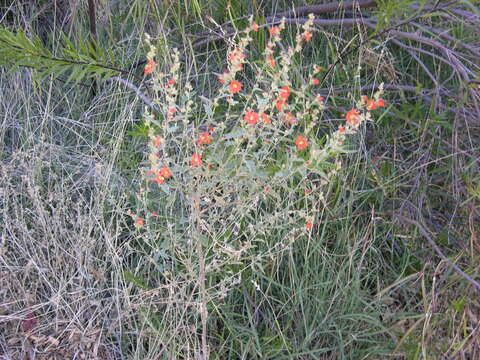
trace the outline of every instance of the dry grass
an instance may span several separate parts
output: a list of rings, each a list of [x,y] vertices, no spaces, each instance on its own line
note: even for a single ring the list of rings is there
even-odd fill
[[[11,75],[1,73],[1,82],[5,96],[1,102],[3,150],[0,170],[1,214],[2,228],[0,246],[0,353],[6,359],[122,358],[120,342],[125,319],[129,317],[128,290],[121,280],[122,261],[129,252],[120,217],[124,200],[113,195],[122,183],[112,167],[118,147],[118,136],[129,119],[126,112],[119,112],[115,123],[96,125],[99,138],[94,139],[92,119],[102,112],[101,105],[94,105],[78,120],[66,119],[56,115],[58,106],[69,107],[69,100],[65,97],[55,106],[47,91],[39,90],[36,97],[26,73]],[[108,130],[115,131],[117,137],[102,145],[97,142]],[[33,316],[30,325],[25,320]]]

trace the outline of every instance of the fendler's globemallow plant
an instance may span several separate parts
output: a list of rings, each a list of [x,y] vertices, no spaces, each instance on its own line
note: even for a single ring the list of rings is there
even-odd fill
[[[227,53],[226,69],[217,76],[220,83],[218,93],[210,99],[197,95],[189,79],[182,76],[178,50],[174,50],[168,71],[161,69],[156,58],[156,48],[147,34],[146,41],[150,48],[144,74],[149,80],[155,95],[156,114],[145,109],[144,119],[149,137],[147,166],[142,169],[144,184],[138,194],[138,209],[130,213],[142,239],[152,250],[152,260],[163,273],[168,289],[163,294],[168,300],[162,310],[164,335],[176,336],[175,347],[164,351],[194,353],[206,359],[213,346],[209,343],[209,309],[216,309],[231,288],[247,280],[251,272],[261,272],[265,263],[293,246],[298,237],[313,237],[323,210],[311,204],[326,204],[327,186],[341,167],[340,154],[345,152],[346,137],[356,134],[364,122],[371,119],[371,111],[383,106],[382,85],[372,99],[363,96],[346,115],[346,121],[328,136],[317,137],[319,115],[326,107],[325,98],[318,93],[319,75],[323,68],[317,64],[305,68],[300,79],[294,61],[314,35],[313,14],[297,33],[294,45],[289,47],[280,46],[285,22],[268,28],[269,36],[260,63],[249,62],[248,49],[253,40],[252,34],[262,30],[251,18],[248,28],[240,33]],[[248,68],[254,75],[248,84],[241,75]],[[294,69],[296,73],[295,80],[291,76]]]

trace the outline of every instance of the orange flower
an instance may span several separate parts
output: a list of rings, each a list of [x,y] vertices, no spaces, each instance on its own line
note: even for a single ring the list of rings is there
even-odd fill
[[[276,62],[271,55],[268,55],[267,58],[267,63],[270,67],[274,68],[276,66]]]
[[[312,33],[310,32],[305,32],[302,36],[305,41],[308,42],[310,41],[312,37]]]
[[[297,123],[297,119],[296,119],[295,115],[290,112],[288,114],[287,112],[285,119],[285,123],[289,125],[293,125]]]
[[[245,58],[246,56],[245,54],[241,52],[240,48],[237,47],[228,54],[228,60],[231,62],[235,61],[239,59],[241,60]]]
[[[144,76],[145,76],[151,73],[154,69],[156,65],[155,61],[149,59],[145,67],[144,72]]]
[[[319,94],[316,98],[316,101],[320,102],[326,99],[322,96],[320,95]]]
[[[139,218],[136,219],[135,225],[136,227],[140,227],[144,226],[144,219],[139,217]]]
[[[318,79],[314,78],[311,79],[311,84],[314,85],[318,85],[320,83]]]
[[[338,130],[338,131],[340,134],[344,134],[345,132],[345,127],[341,126],[340,126]]]
[[[234,80],[232,80],[229,85],[229,92],[233,94],[237,93],[241,91],[242,86],[241,82]]]
[[[259,117],[257,112],[251,111],[250,111],[245,114],[244,119],[248,124],[253,126],[254,125],[257,123]]]
[[[163,140],[161,137],[162,136],[156,135],[158,136],[155,136],[152,142],[152,144],[153,146],[158,148],[159,147],[160,147]]]
[[[379,99],[378,101],[377,99],[376,105],[379,107],[384,107],[385,105],[385,101],[383,99]]]
[[[254,21],[252,23],[252,30],[256,32],[257,32],[259,28],[258,24]]]
[[[367,102],[368,101],[368,97],[366,96],[362,96],[361,99],[363,102]]]
[[[272,122],[270,118],[269,118],[267,114],[263,113],[261,113],[260,116],[263,122],[267,123],[271,123]]]
[[[308,195],[313,192],[312,191],[311,189],[305,189],[304,192],[305,195]]]
[[[276,26],[269,28],[269,32],[270,36],[274,36],[279,34],[280,32],[280,28]]]
[[[282,111],[284,107],[284,106],[288,105],[287,104],[286,100],[282,98],[278,98],[276,102],[276,108],[278,111]]]
[[[313,223],[309,221],[310,222],[306,222],[305,226],[307,230],[311,230],[313,226]]]
[[[366,108],[367,106],[367,110],[376,110],[377,106],[377,104],[373,101],[375,100],[368,100],[367,103]]]
[[[298,136],[295,142],[296,145],[299,150],[303,150],[308,147],[308,142],[307,138],[301,137],[303,136]]]
[[[162,184],[164,183],[165,179],[160,173],[158,173],[153,181],[157,182],[158,184]]]
[[[291,93],[291,91],[289,87],[287,86],[285,86],[280,89],[280,91],[279,96],[284,99],[287,100],[289,97]]]
[[[346,115],[346,120],[349,124],[354,125],[359,125],[360,121],[360,115],[358,111],[359,110],[353,109],[349,111],[348,111]]]
[[[168,167],[163,167],[159,169],[159,176],[160,174],[163,178],[167,179],[173,176],[172,173]]]
[[[171,86],[175,84],[175,78],[174,80],[173,78],[169,80],[167,84],[169,86]]]
[[[212,141],[211,137],[210,139],[210,134],[207,132],[205,132],[201,134],[198,139],[197,142],[199,145],[208,144],[210,144]]]
[[[201,166],[203,162],[202,159],[201,155],[197,153],[194,153],[191,158],[191,165],[195,167],[197,167]]]

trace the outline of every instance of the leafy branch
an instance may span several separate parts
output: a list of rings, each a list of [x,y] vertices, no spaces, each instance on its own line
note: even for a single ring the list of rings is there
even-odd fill
[[[28,36],[22,31],[13,32],[5,28],[0,28],[0,66],[10,66],[16,69],[23,67],[29,67],[38,71],[37,75],[41,78],[53,74],[57,77],[69,73],[66,83],[73,82],[78,83],[87,78],[94,78],[98,77],[105,80],[121,74],[142,80],[134,74],[121,68],[116,65],[114,56],[111,50],[104,50],[91,41],[77,45],[68,39],[66,35],[61,34],[61,46],[55,54],[45,47],[39,37],[35,35]]]

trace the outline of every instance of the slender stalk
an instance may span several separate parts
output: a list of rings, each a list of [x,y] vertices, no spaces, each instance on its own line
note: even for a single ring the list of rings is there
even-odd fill
[[[90,23],[90,41],[92,45],[93,48],[95,48],[97,43],[96,32],[97,34],[96,27],[96,15],[95,0],[88,0],[89,21]],[[92,91],[92,95],[95,97],[99,87],[98,78],[93,78],[92,81],[92,85],[91,89]]]
[[[198,282],[200,291],[201,303],[200,310],[202,326],[201,342],[202,346],[202,359],[207,360],[209,356],[208,352],[207,337],[207,324],[208,318],[207,303],[207,299],[205,279],[205,256],[201,240],[199,238],[195,239],[196,243],[196,247],[199,264],[199,271]],[[201,230],[201,226],[200,222],[201,218],[200,207],[200,197],[198,192],[195,192],[193,199],[193,205],[194,219],[196,231],[197,234],[200,234]]]
[[[90,28],[90,32],[92,39],[92,40],[96,41],[96,32],[97,34],[96,26],[96,13],[95,0],[88,0],[88,8],[89,16]]]

